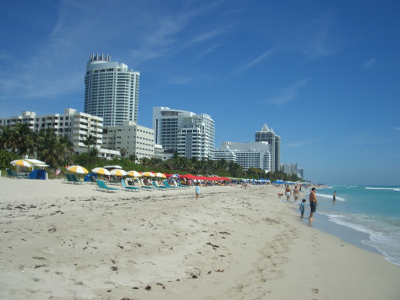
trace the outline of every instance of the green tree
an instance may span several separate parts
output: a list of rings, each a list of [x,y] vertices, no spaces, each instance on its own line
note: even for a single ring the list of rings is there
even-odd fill
[[[14,127],[13,128],[11,138],[11,147],[15,153],[16,152],[19,156],[28,155],[34,155],[35,145],[34,141],[35,139],[35,134],[29,127],[27,123],[19,123]]]
[[[97,140],[97,138],[91,134],[89,133],[86,137],[83,143],[88,149],[87,154],[88,154],[87,161],[87,165],[89,165],[90,154],[90,150],[91,146],[96,144]]]
[[[13,134],[12,129],[10,126],[6,125],[0,127],[1,132],[0,139],[0,150],[6,150],[11,148],[12,134]]]
[[[127,149],[123,148],[120,150],[121,157],[122,155],[123,159],[127,153]]]

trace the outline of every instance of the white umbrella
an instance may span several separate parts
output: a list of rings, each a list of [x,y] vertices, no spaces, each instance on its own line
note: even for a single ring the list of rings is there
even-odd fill
[[[11,165],[16,166],[29,167],[29,168],[33,166],[28,162],[22,159],[18,159],[20,160],[14,160],[10,162]]]
[[[149,172],[142,172],[141,175],[143,177],[155,177],[155,175],[153,173]]]
[[[110,175],[110,173],[107,169],[99,167],[97,168],[92,169],[92,172],[97,174],[104,175]]]
[[[72,166],[71,166],[67,168],[68,171],[73,172],[79,174],[87,174],[89,173],[87,169],[83,167],[76,165]]]
[[[133,170],[128,172],[127,173],[126,175],[133,177],[141,177],[141,174],[138,172]]]
[[[154,177],[161,178],[166,178],[166,176],[162,173],[158,173],[154,175],[156,176]]]
[[[123,170],[117,169],[113,169],[115,170],[110,171],[110,175],[119,176],[126,176],[127,174],[127,172]]]

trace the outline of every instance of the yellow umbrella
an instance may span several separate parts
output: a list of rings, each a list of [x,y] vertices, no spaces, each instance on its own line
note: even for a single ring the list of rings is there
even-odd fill
[[[76,165],[72,166],[71,166],[67,168],[68,171],[73,172],[79,174],[87,174],[89,173],[87,169],[83,167]]]
[[[104,175],[110,175],[110,172],[106,169],[100,167],[92,169],[92,172],[97,174]]]
[[[119,176],[126,176],[127,174],[127,172],[123,170],[117,169],[113,169],[115,170],[110,171],[110,175]]]
[[[154,175],[156,176],[154,177],[161,178],[166,178],[166,176],[162,173],[158,173]]]
[[[133,177],[141,177],[141,174],[138,172],[133,170],[128,172],[127,171],[127,175]]]
[[[10,162],[10,164],[16,166],[29,167],[29,168],[33,166],[28,162],[22,159],[18,159],[20,160],[14,160]]]
[[[149,172],[142,172],[141,175],[143,177],[155,177],[155,175],[153,173]]]

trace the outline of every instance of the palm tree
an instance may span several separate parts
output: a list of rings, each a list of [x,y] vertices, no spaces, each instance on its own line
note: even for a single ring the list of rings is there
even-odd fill
[[[88,149],[87,154],[88,156],[87,161],[87,165],[89,165],[89,161],[90,151],[91,146],[96,144],[97,140],[97,138],[90,133],[89,133],[85,140],[83,142],[85,146],[87,146]]]
[[[67,137],[63,136],[57,136],[53,128],[47,128],[39,132],[38,138],[38,142],[37,151],[39,159],[43,160],[50,166],[54,168],[61,164],[63,165],[68,164],[72,161],[73,145],[71,141]]]
[[[34,144],[35,134],[29,127],[27,123],[19,123],[13,128],[12,132],[11,141],[11,147],[13,150],[13,152],[18,152],[16,153],[20,156],[26,155],[24,154],[33,155],[34,153]]]
[[[0,150],[6,150],[10,148],[11,148],[12,130],[9,125],[5,125],[0,127],[1,132],[0,139]]]
[[[122,155],[123,159],[127,153],[127,149],[123,148],[120,150],[121,157]]]

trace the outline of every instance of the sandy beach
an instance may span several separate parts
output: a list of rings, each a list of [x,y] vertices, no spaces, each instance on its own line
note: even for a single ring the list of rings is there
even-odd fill
[[[113,194],[96,191],[93,184],[74,185],[62,183],[62,180],[20,180],[1,177],[0,182],[0,262],[0,299],[302,299],[399,299],[400,289],[398,282],[400,267],[385,260],[383,256],[356,247],[310,226],[306,220],[301,220],[294,205],[278,199],[277,193],[283,190],[272,186],[252,186],[247,189],[229,186],[202,187],[199,200],[195,200],[194,188],[152,192],[142,191],[136,193],[123,191]],[[318,210],[314,218],[318,223]]]

